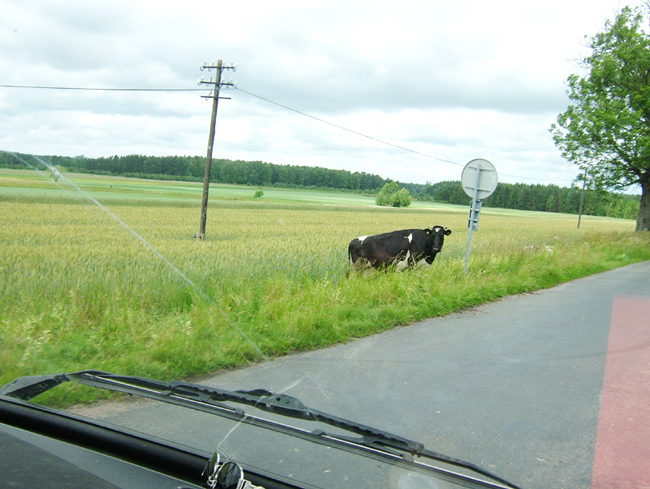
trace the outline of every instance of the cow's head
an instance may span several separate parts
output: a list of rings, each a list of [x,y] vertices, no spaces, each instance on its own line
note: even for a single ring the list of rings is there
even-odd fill
[[[444,237],[451,234],[451,230],[448,229],[442,226],[434,226],[425,230],[425,231],[433,237],[432,249],[435,254],[441,251],[444,241]]]

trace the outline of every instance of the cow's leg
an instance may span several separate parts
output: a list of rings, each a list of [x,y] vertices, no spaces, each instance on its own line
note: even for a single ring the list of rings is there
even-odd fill
[[[355,261],[350,260],[348,263],[348,267],[346,273],[346,277],[348,277],[349,278],[351,270],[351,264],[353,267],[355,272],[358,272],[362,270],[370,267],[370,265],[367,259],[363,258],[359,258]]]
[[[354,263],[354,267],[355,271],[359,271],[370,267],[371,265],[368,259],[364,258],[358,258]]]
[[[411,265],[410,261],[412,261],[412,257],[411,256],[410,251],[407,251],[406,255],[403,260],[398,259],[400,258],[399,255],[396,261],[396,270],[401,272],[407,268]]]

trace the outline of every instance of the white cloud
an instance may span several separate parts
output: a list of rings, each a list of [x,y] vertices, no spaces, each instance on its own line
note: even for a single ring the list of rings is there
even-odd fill
[[[0,0],[0,74],[0,84],[106,87],[158,87],[195,88],[201,62],[215,58],[239,63],[234,77],[243,90],[337,125],[426,155],[406,151],[343,130],[239,91],[222,94],[233,99],[220,101],[214,157],[253,159],[286,164],[305,164],[364,171],[407,182],[459,179],[462,166],[475,156],[492,160],[502,176],[501,180],[569,184],[578,170],[559,156],[547,129],[567,104],[564,82],[569,74],[579,70],[574,61],[584,54],[583,36],[597,33],[621,6],[609,0],[550,0],[543,2],[461,0],[413,1],[403,5],[385,1],[349,1],[308,2],[281,0],[276,2],[187,0],[183,2],[125,1],[31,1],[25,4]],[[200,93],[84,92],[0,88],[0,149],[43,154],[85,155],[142,154],[205,154],[211,104],[200,98]]]

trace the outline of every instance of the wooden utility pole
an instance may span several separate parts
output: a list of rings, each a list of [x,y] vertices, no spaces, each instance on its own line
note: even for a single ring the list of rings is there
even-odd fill
[[[580,227],[581,219],[583,212],[584,203],[586,187],[587,177],[587,169],[585,169],[583,184],[579,209],[579,215],[577,225],[578,230]]]
[[[200,225],[199,233],[195,237],[204,241],[206,233],[207,211],[212,158],[215,133],[216,120],[218,107],[219,93],[221,86],[234,86],[233,82],[222,83],[221,78],[223,69],[230,69],[234,71],[236,69],[235,65],[223,67],[222,60],[218,60],[215,66],[214,61],[209,66],[206,62],[201,66],[201,70],[207,69],[209,71],[216,69],[216,78],[214,82],[210,79],[209,81],[199,80],[199,84],[215,85],[211,96],[204,96],[204,98],[212,98],[213,102],[211,120],[207,150],[206,163],[203,186]]]

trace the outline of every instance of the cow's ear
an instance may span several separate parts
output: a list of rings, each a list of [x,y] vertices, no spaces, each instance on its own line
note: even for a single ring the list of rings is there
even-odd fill
[[[423,230],[426,232],[424,233],[428,234],[432,234],[433,230],[433,228],[427,228]]]
[[[449,229],[445,228],[445,230],[444,234],[448,236],[449,235],[453,232]]]

